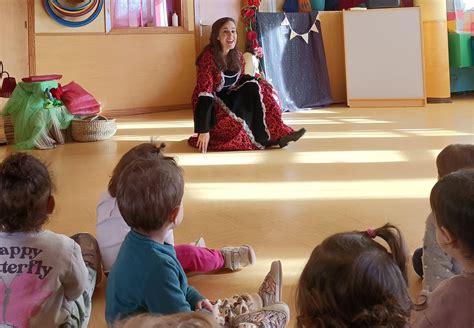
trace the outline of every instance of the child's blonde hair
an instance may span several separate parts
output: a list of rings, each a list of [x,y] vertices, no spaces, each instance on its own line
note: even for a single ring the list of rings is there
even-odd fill
[[[142,314],[128,318],[118,323],[113,327],[117,328],[161,328],[165,327],[182,328],[215,328],[219,327],[213,317],[209,314],[197,312],[188,312],[184,313],[179,313],[171,315],[161,316],[146,314]]]

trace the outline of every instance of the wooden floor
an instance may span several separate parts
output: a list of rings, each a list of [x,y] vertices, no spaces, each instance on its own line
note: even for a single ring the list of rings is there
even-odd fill
[[[302,140],[281,150],[199,154],[184,141],[193,131],[191,111],[171,112],[153,115],[128,117],[118,120],[118,134],[105,142],[68,144],[51,151],[31,151],[49,164],[56,183],[57,208],[46,228],[69,235],[81,231],[95,232],[95,205],[100,193],[105,189],[113,167],[124,152],[136,144],[148,141],[151,136],[168,144],[169,153],[176,155],[185,170],[185,218],[182,225],[174,232],[178,243],[186,243],[203,236],[209,246],[217,248],[226,245],[250,244],[256,249],[257,265],[238,272],[193,276],[189,282],[210,299],[227,296],[240,292],[255,291],[266,273],[272,260],[281,259],[283,264],[284,284],[284,299],[294,310],[294,295],[297,279],[311,251],[322,239],[335,232],[381,226],[387,221],[397,224],[404,232],[411,250],[420,245],[426,216],[429,212],[428,194],[437,177],[434,159],[443,147],[451,143],[474,143],[474,96],[455,99],[453,104],[430,105],[425,108],[350,109],[344,108],[332,108],[283,115],[286,123],[295,128],[305,127],[308,131]],[[90,327],[105,327],[104,314],[105,282],[95,290],[93,316]],[[420,282],[411,274],[411,290],[416,292]],[[11,147],[0,147],[0,158],[13,151]]]

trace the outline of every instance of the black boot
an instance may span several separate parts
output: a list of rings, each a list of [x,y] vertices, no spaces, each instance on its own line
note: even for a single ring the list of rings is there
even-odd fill
[[[306,133],[306,129],[305,128],[301,128],[300,130],[294,131],[287,135],[282,137],[278,140],[278,143],[281,149],[287,146],[289,142],[294,142],[298,140]]]
[[[274,146],[280,145],[279,144],[279,140],[270,140],[266,141],[260,141],[259,143],[265,147],[265,149],[272,148]]]

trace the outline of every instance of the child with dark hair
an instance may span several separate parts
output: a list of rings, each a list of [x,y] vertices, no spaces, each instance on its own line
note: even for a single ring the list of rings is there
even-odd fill
[[[102,272],[100,258],[97,243],[91,235],[84,233],[69,237],[42,229],[54,207],[53,186],[47,167],[33,156],[22,153],[16,153],[7,157],[0,165],[0,302],[2,310],[0,320],[0,326],[17,327],[57,327],[63,325],[69,327],[87,327],[91,310],[91,299],[96,283],[99,283]]]
[[[152,142],[137,145],[124,154],[117,165],[114,169],[108,187],[108,191],[102,194],[97,206],[97,217],[96,230],[97,238],[103,261],[104,270],[107,274],[112,267],[117,257],[120,247],[131,228],[124,220],[117,205],[116,197],[118,180],[119,176],[128,164],[138,159],[155,159],[161,156],[165,145],[158,146]],[[214,249],[206,248],[202,237],[197,244],[193,245],[184,244],[175,246],[176,255],[185,272],[208,272],[224,268],[234,271],[255,263],[256,259],[255,253],[252,247],[248,245],[242,245],[237,247],[227,246],[218,250]],[[168,234],[164,240],[169,244],[174,244],[173,230],[169,230]],[[183,211],[179,214],[182,215]]]
[[[258,326],[265,324],[274,328],[285,327],[289,319],[289,310],[287,305],[281,302],[282,290],[281,265],[279,261],[273,262],[271,270],[262,284],[258,293],[241,295],[212,304],[195,289],[189,285],[183,269],[177,258],[174,247],[164,241],[169,232],[182,222],[182,202],[184,190],[183,170],[178,166],[173,158],[161,155],[146,159],[138,158],[126,166],[118,177],[116,188],[117,203],[124,220],[131,228],[122,245],[108,278],[106,297],[106,320],[111,324],[128,316],[140,313],[163,314],[163,315],[200,310],[211,312],[220,326],[235,327],[243,323],[252,323]]]
[[[413,255],[413,264],[415,272],[423,279],[423,289],[429,291],[433,290],[443,281],[461,273],[462,267],[461,263],[444,251],[437,242],[435,231],[435,220],[432,212],[430,213],[426,221],[425,232],[423,242],[423,248],[418,248]],[[474,168],[474,145],[470,144],[451,144],[444,148],[437,157],[436,162],[438,173],[438,178],[440,179],[448,174],[464,168]]]
[[[442,282],[432,293],[423,292],[412,316],[412,327],[418,328],[431,327],[474,327],[474,187],[474,169],[455,171],[443,177],[436,183],[431,192],[430,201],[435,220],[437,241],[444,251],[457,260],[463,268],[463,273]]]
[[[355,327],[374,327],[399,328],[408,326],[411,307],[411,303],[407,287],[406,259],[405,244],[399,229],[389,223],[380,228],[357,232],[338,233],[327,238],[313,250],[311,256],[302,273],[298,284],[296,300],[298,328]],[[382,238],[389,246],[389,251],[375,240],[376,236]]]

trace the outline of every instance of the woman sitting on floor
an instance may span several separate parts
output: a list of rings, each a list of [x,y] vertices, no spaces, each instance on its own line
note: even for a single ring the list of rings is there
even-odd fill
[[[197,82],[193,95],[194,125],[196,134],[189,139],[189,144],[204,152],[208,150],[220,151],[264,149],[273,146],[285,147],[289,142],[298,140],[307,131],[303,128],[295,131],[283,123],[281,115],[281,107],[277,94],[270,84],[263,80],[258,81],[253,77],[244,74],[245,64],[242,54],[236,49],[237,35],[235,22],[232,18],[226,17],[218,20],[213,24],[210,38],[210,42],[196,60],[197,70]]]

